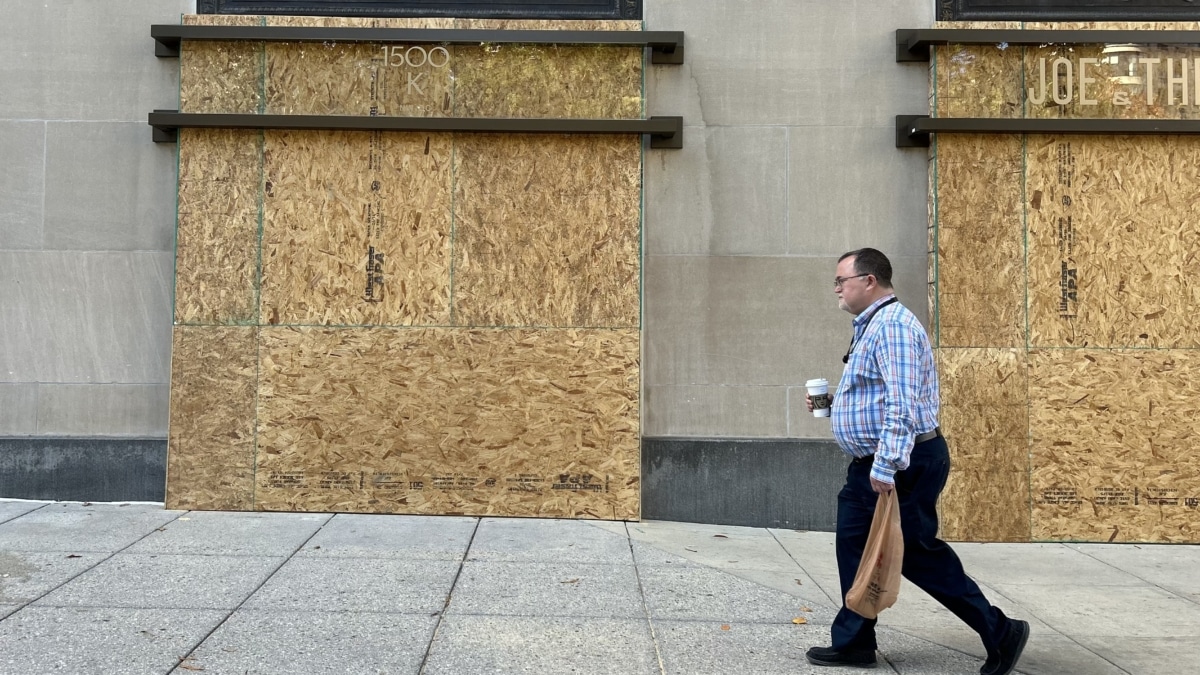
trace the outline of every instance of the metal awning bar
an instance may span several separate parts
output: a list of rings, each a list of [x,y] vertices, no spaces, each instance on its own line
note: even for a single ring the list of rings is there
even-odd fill
[[[965,118],[938,118],[916,115],[896,115],[896,147],[928,147],[931,133],[1023,133],[1046,134],[1136,135],[1151,134],[1169,135],[1184,134],[1200,134],[1200,120],[1158,119],[1043,119]]]
[[[684,60],[684,33],[680,31],[567,31],[543,30],[424,29],[344,27],[245,26],[206,26],[158,24],[151,26],[151,35],[155,42],[155,55],[161,57],[179,57],[180,40],[259,41],[286,42],[357,42],[418,44],[457,44],[464,45],[488,43],[587,45],[625,45],[649,47],[652,51],[651,62],[655,64],[682,64]]]
[[[166,110],[157,110],[149,114],[149,123],[153,128],[153,141],[158,142],[177,142],[177,129],[184,128],[272,129],[457,132],[593,134],[641,134],[650,138],[650,148],[675,149],[682,148],[683,118],[675,116],[657,116],[645,119],[487,118],[396,117],[336,115],[331,116],[301,115],[188,113]]]
[[[897,29],[896,34],[896,62],[929,62],[931,45],[961,44],[1022,45],[1073,44],[1200,44],[1200,31],[1173,30],[1169,31],[1117,30],[1030,30],[1008,29]]]

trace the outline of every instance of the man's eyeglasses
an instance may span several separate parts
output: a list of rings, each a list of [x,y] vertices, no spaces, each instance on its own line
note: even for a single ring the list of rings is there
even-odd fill
[[[870,276],[870,274],[859,274],[854,276],[844,277],[835,277],[834,282],[834,289],[841,288],[845,282],[852,279]]]

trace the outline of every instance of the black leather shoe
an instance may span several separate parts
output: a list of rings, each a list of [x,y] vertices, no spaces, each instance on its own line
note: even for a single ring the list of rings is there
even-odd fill
[[[980,670],[981,675],[1007,675],[1013,671],[1026,645],[1029,636],[1030,628],[1028,622],[1021,620],[1011,620],[1007,632],[1000,645],[998,654],[989,656],[987,660]]]
[[[806,657],[809,663],[820,666],[835,666],[869,668],[874,668],[876,664],[876,655],[874,649],[855,649],[839,651],[829,647],[814,647],[807,650]]]

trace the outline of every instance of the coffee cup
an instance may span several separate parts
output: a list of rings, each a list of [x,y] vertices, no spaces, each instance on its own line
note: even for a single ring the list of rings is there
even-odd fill
[[[828,381],[823,378],[807,380],[806,386],[813,405],[813,415],[816,417],[830,417],[831,399],[828,392]]]

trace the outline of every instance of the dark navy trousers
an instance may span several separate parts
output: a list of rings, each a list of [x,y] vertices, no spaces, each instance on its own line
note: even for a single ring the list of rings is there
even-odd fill
[[[989,603],[975,582],[966,575],[959,559],[950,547],[936,536],[938,528],[937,500],[945,485],[950,465],[947,445],[941,436],[914,446],[908,468],[894,474],[904,541],[903,576],[941,603],[979,634],[989,655],[995,654],[1009,623],[1002,611]],[[851,463],[847,471],[847,480],[838,497],[836,548],[843,604],[832,625],[832,647],[837,650],[856,649],[876,649],[875,620],[862,617],[844,606],[845,595],[852,586],[873,519],[877,497],[870,484],[870,459]]]

